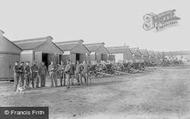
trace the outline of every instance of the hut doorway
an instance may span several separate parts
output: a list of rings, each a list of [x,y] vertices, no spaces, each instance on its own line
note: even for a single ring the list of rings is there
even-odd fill
[[[80,54],[78,53],[76,53],[76,61],[80,61]]]
[[[104,61],[104,54],[101,54],[101,61]]]
[[[48,67],[49,63],[48,58],[49,60],[48,55],[47,53],[42,53],[42,62],[44,62],[45,66]]]
[[[63,57],[62,59],[62,55],[59,55],[58,62],[60,64],[61,64]]]

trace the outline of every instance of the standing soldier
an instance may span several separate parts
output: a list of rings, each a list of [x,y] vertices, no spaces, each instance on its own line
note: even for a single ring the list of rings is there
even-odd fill
[[[78,85],[82,84],[81,73],[81,64],[80,66],[79,61],[77,61],[76,65],[75,76],[78,83]]]
[[[75,64],[71,63],[70,66],[71,66],[70,71],[70,76],[71,84],[74,85],[75,72]]]
[[[63,83],[62,83],[64,79],[64,87],[65,85],[65,76],[64,71],[65,67],[62,61],[61,62],[61,63],[58,67],[58,72],[60,80],[60,85],[61,87]]]
[[[45,87],[46,78],[47,74],[47,69],[44,63],[45,62],[42,62],[39,68],[39,73],[41,84],[40,82],[41,86],[41,87]]]
[[[52,61],[51,62],[51,63],[48,68],[49,74],[50,74],[51,82],[51,87],[53,87],[55,83],[55,88],[56,86],[57,88],[57,84],[56,73],[56,67]]]
[[[33,89],[35,87],[34,84],[35,82],[36,84],[36,88],[39,88],[38,84],[39,80],[38,73],[39,70],[37,65],[38,64],[34,63],[31,68],[32,72],[32,81],[31,81]]]
[[[23,87],[24,85],[25,80],[24,75],[25,74],[24,71],[24,62],[21,62],[20,65],[19,70],[20,76],[19,74],[20,78],[20,86]]]
[[[70,75],[71,63],[69,59],[67,62],[67,64],[64,71],[66,75],[67,88],[70,88]]]
[[[29,65],[29,62],[26,62],[26,64],[24,68],[25,76],[25,87],[28,88],[29,88],[30,81],[31,73],[31,69]]]
[[[84,77],[85,81],[85,82],[88,86],[88,65],[85,60],[84,62],[83,60],[83,66],[82,77]]]
[[[17,87],[19,83],[19,63],[20,62],[16,61],[14,67],[13,66],[14,78],[14,89],[16,92],[17,88]]]

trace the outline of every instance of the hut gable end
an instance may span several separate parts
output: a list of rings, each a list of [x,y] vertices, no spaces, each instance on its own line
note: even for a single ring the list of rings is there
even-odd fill
[[[97,53],[109,54],[109,52],[105,47],[101,46],[97,49]]]
[[[48,37],[43,37],[31,39],[22,40],[14,41],[14,43],[24,50],[34,50],[38,47],[42,45],[47,41],[49,40],[50,42],[52,39],[52,37],[50,36],[46,36]]]
[[[104,46],[106,44],[104,43],[94,43],[92,44],[85,44],[85,46],[90,50],[88,51],[93,52],[101,54],[109,54],[109,53],[108,49]]]
[[[3,37],[0,38],[0,52],[3,53],[14,53],[19,54],[21,51],[21,49],[16,45],[12,42],[7,39],[7,38],[3,36]]]
[[[89,53],[89,50],[82,44],[78,44],[80,45],[76,45],[76,46],[72,48],[71,52],[74,53],[81,53],[82,54]]]
[[[115,47],[107,47],[108,51],[112,54],[123,53],[129,52],[129,47],[127,46],[119,46]]]
[[[64,51],[69,51],[73,53],[81,53],[82,54],[89,53],[89,51],[86,47],[86,46],[82,44],[83,42],[83,40],[76,40],[72,41],[70,41],[58,42],[54,43]]]
[[[39,51],[40,51],[44,53],[49,53],[54,54],[54,53],[58,54],[62,54],[63,53],[61,49],[53,43],[51,42],[53,41],[47,41],[41,45],[34,50]]]
[[[14,41],[15,43],[16,44],[24,50],[32,50],[37,52],[50,53],[55,54],[53,53],[58,54],[59,54],[63,53],[61,49],[56,45],[52,42],[52,39],[54,39],[50,36],[46,36],[48,37],[43,37],[31,39],[24,40]]]

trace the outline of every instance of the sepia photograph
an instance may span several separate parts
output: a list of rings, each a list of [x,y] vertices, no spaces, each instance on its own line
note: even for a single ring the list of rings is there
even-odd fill
[[[190,25],[190,9],[188,0],[13,0],[0,0],[0,106],[0,119],[190,119],[190,35],[189,31]]]

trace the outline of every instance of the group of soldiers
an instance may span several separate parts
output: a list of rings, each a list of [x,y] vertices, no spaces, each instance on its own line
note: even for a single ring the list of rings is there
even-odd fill
[[[68,59],[66,64],[65,65],[62,61],[61,64],[56,64],[53,62],[52,61],[48,67],[44,64],[44,62],[39,63],[35,62],[31,65],[30,66],[30,62],[18,62],[20,61],[15,62],[15,64],[13,68],[14,74],[14,83],[15,91],[16,91],[18,87],[23,87],[26,89],[30,88],[34,88],[45,87],[46,85],[46,80],[48,76],[51,80],[51,87],[57,87],[58,85],[58,79],[59,81],[59,86],[67,86],[67,88],[70,88],[71,85],[74,85],[74,80],[76,79],[78,85],[87,84],[88,84],[88,73],[89,65],[84,61],[83,63],[79,63],[79,61],[76,62],[76,64],[73,63],[69,60]],[[84,83],[83,81],[84,78]]]
[[[52,61],[49,66],[45,66],[44,62],[39,63],[35,62],[34,63],[30,65],[30,62],[18,62],[20,61],[15,62],[14,68],[13,69],[14,73],[14,77],[15,91],[16,91],[18,87],[24,87],[25,89],[30,88],[34,88],[45,87],[47,82],[46,79],[50,79],[51,81],[51,87],[64,86],[65,86],[70,89],[70,86],[75,84],[75,80],[76,81],[78,85],[88,84],[90,79],[89,76],[93,77],[93,75],[97,76],[97,72],[101,72],[109,74],[114,74],[116,70],[117,71],[127,71],[129,74],[131,71],[131,69],[135,69],[144,70],[145,66],[153,66],[153,64],[151,65],[145,62],[143,63],[125,63],[113,64],[108,62],[108,63],[104,62],[93,65],[90,65],[85,61],[81,63],[80,64],[78,60],[76,63],[73,63],[69,60],[68,59],[65,65],[62,61],[60,64],[56,64]]]

